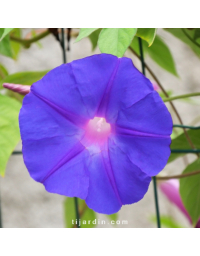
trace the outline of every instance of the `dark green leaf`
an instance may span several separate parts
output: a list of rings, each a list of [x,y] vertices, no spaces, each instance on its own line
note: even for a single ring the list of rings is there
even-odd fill
[[[194,34],[194,38],[195,42],[199,37],[200,39],[200,28],[196,28]]]
[[[18,124],[18,117],[21,104],[15,100],[8,97],[0,94],[0,175],[4,176],[5,171],[7,163],[8,160],[12,152],[16,146],[20,139],[19,127]]]
[[[93,228],[97,223],[96,213],[86,205],[85,201],[78,198],[79,211],[81,222],[81,228]],[[75,211],[74,198],[67,197],[64,202],[64,211],[65,223],[67,228],[72,228],[76,226],[76,215]]]
[[[137,30],[136,28],[103,28],[99,36],[98,43],[99,48],[102,53],[105,53],[112,54],[118,57],[122,57],[129,46],[135,35]]]
[[[14,29],[12,28],[3,28],[1,29],[2,31],[0,35],[0,43],[4,37],[8,34],[9,34],[10,31]]]
[[[185,134],[183,133],[177,137],[174,139],[173,139],[170,147],[172,148],[170,149],[191,149],[191,147],[186,138]],[[190,129],[192,130],[188,130],[188,134],[195,147],[195,148],[200,149],[200,130],[194,130]],[[169,158],[168,163],[171,162],[179,157],[185,155],[182,153],[171,153],[170,157]]]
[[[200,174],[195,174],[197,175],[190,176],[180,179],[180,194],[184,205],[190,216],[192,220],[194,226],[197,222],[200,216]],[[198,159],[189,165],[187,167],[183,172],[183,174],[189,173],[191,172],[200,170],[200,159]]]
[[[26,72],[21,72],[12,74],[8,76],[4,79],[0,81],[0,90],[1,88],[3,83],[12,83],[26,85],[31,85],[35,82],[41,79],[48,71],[40,71],[36,72],[28,71]]]
[[[193,39],[194,35],[194,30],[188,30],[181,28],[169,28],[164,30],[172,34],[179,39],[188,45],[195,53],[199,58],[200,56],[200,44],[196,43],[197,42]]]
[[[172,55],[168,47],[162,39],[158,36],[156,36],[154,42],[152,46],[147,48],[146,50],[147,52],[154,61],[161,67],[172,74],[176,76],[178,76],[176,69],[175,63]]]
[[[4,79],[7,75],[8,77],[8,72],[5,67],[1,64],[0,65],[0,80]]]
[[[5,56],[13,58],[11,57],[13,57],[12,50],[11,48],[9,35],[6,35],[0,42],[0,54],[4,55]],[[4,32],[4,29],[2,28],[0,28],[0,37],[2,37]]]
[[[80,28],[80,31],[78,37],[77,37],[75,42],[77,42],[84,38],[88,36],[93,32],[99,28]]]
[[[21,44],[17,42],[10,40],[10,42],[13,54],[13,57],[16,61],[18,57],[18,55],[19,53],[21,48]],[[21,38],[21,30],[20,28],[16,28],[12,30],[11,35],[18,38]]]
[[[101,29],[98,29],[96,30],[92,33],[89,35],[89,38],[92,44],[92,50],[94,50],[97,46],[98,39]]]
[[[154,28],[139,28],[138,27],[136,36],[141,38],[147,42],[149,46],[149,47],[153,44],[156,34],[156,30],[158,29]]]
[[[148,55],[161,67],[172,74],[176,76],[178,76],[176,69],[174,60],[172,55],[168,47],[161,38],[157,35],[155,38],[153,45],[150,47],[149,48],[147,42],[144,41],[143,43],[143,47],[144,55],[146,54],[150,54]],[[130,47],[140,56],[140,53],[139,46],[137,38],[134,38],[132,42],[131,43]]]

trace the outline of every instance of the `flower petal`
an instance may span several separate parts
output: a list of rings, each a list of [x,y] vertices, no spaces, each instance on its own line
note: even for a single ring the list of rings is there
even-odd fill
[[[90,156],[90,163],[88,167],[89,175],[89,184],[88,195],[86,199],[86,204],[87,202],[88,207],[99,213],[110,214],[114,213],[120,210],[122,204],[117,192],[113,186],[112,187],[113,181],[109,175],[110,169],[110,164],[108,161],[108,159],[103,156],[101,151],[101,153],[94,154]]]
[[[170,136],[172,131],[172,125],[173,125],[171,116],[169,112],[158,93],[154,91],[128,108],[120,111],[116,123],[116,125],[123,128],[141,132],[148,133],[156,135],[165,135]]]
[[[77,119],[85,118],[86,119],[93,119],[99,107],[100,103],[113,72],[118,62],[118,57],[106,54],[101,54],[74,61],[68,64],[64,64],[54,69],[48,73],[39,81],[33,84],[30,90],[35,94],[43,98],[62,109],[66,111],[72,115],[75,115]]]
[[[51,106],[50,106],[32,93],[25,96],[19,117],[20,128],[23,145],[23,155],[26,166],[32,178],[39,182],[44,182],[54,175],[56,182],[58,176],[54,174],[58,171],[63,179],[69,175],[64,172],[72,172],[73,167],[72,162],[77,169],[72,176],[69,186],[67,184],[67,180],[64,186],[64,179],[59,189],[55,181],[55,187],[51,184],[52,178],[46,183],[48,191],[56,191],[62,194],[67,190],[71,192],[64,195],[80,196],[81,197],[86,196],[88,185],[88,176],[85,170],[85,155],[80,153],[86,149],[79,141],[83,136],[84,131],[76,126],[68,120],[59,112]],[[80,160],[73,160],[77,158],[82,159],[82,167],[77,168],[78,162]],[[74,195],[72,195],[71,187],[74,187]],[[81,182],[81,187],[77,190],[76,188]]]
[[[131,204],[136,202],[142,199],[148,189],[148,187],[151,181],[151,177],[150,177],[146,174],[132,162],[126,154],[121,149],[118,145],[115,144],[113,137],[109,139],[109,155],[112,168],[117,187],[122,204]]]
[[[166,165],[171,152],[170,151],[170,145],[171,141],[170,137],[153,137],[140,133],[140,135],[131,133],[133,135],[120,134],[113,136],[113,140],[116,145],[129,157],[130,161],[141,169],[145,173],[150,176],[157,175],[164,167]]]
[[[131,106],[140,100],[153,91],[154,91],[153,86],[149,80],[134,66],[132,60],[128,58],[123,57],[118,59],[118,67],[112,80],[112,87],[110,84],[110,90],[109,97],[107,97],[107,103],[106,118],[109,123],[115,123],[119,112],[121,109],[125,109]]]
[[[56,165],[48,176],[44,179],[43,183],[47,191],[52,193],[56,193],[67,196],[72,197],[78,197],[84,199],[87,197],[89,184],[89,177],[87,169],[88,162],[89,156],[88,151],[79,144],[71,150],[71,152],[66,155],[64,159],[63,159]]]
[[[120,148],[116,146],[114,142],[110,139],[108,149],[100,152],[91,156],[91,160],[88,170],[89,168],[90,176],[89,174],[90,182],[86,202],[88,206],[97,212],[102,213],[111,214],[117,212],[121,207],[121,205],[134,203],[142,199],[144,195],[147,191],[151,178],[140,170],[137,166],[133,164]]]

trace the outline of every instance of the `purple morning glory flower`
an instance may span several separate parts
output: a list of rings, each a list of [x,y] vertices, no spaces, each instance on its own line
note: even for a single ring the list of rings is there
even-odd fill
[[[35,180],[44,184],[47,191],[71,197],[78,197],[85,200],[88,206],[98,213],[111,214],[117,212],[125,204],[131,204],[141,200],[148,189],[151,177],[159,173],[166,165],[170,152],[170,135],[172,131],[172,120],[170,114],[159,95],[153,88],[151,82],[138,71],[134,66],[130,58],[120,58],[107,54],[99,54],[64,64],[47,73],[42,79],[31,86],[31,91],[25,96],[19,117],[20,128],[23,145],[23,153],[24,161],[31,176]]]

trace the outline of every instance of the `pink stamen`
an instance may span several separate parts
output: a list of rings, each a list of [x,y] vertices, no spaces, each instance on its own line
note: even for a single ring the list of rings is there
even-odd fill
[[[88,123],[85,129],[86,130],[85,139],[91,144],[103,144],[107,139],[111,131],[111,127],[109,123],[106,122],[105,118],[98,117],[94,117],[94,119],[91,119]]]

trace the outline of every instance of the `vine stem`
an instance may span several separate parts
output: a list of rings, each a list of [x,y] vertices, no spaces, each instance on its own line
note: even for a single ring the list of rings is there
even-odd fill
[[[46,32],[41,33],[38,35],[30,39],[22,39],[11,35],[10,38],[11,40],[19,43],[23,45],[24,47],[29,48],[32,43],[36,42],[41,39],[45,37],[50,34],[50,31],[48,30],[44,31]]]
[[[174,100],[181,99],[189,97],[200,96],[200,92],[196,92],[198,93],[193,93],[181,95],[176,95],[178,96],[170,97],[162,100],[165,102],[171,101]]]
[[[166,97],[169,98],[169,96],[160,82],[153,72],[145,62],[144,61],[144,65],[148,71],[155,81],[159,86]],[[170,100],[169,103],[174,111],[181,125],[183,125],[182,119],[181,118],[176,108],[172,102]],[[183,128],[184,133],[186,138],[188,142],[191,147],[191,148],[195,149],[195,148],[185,128]],[[139,59],[140,59],[140,57],[130,46],[129,48],[134,55]]]
[[[154,195],[155,203],[156,211],[157,227],[160,228],[161,228],[160,217],[159,209],[158,198],[157,189],[156,178],[155,176],[151,178],[153,179]],[[139,36],[138,38],[140,53],[140,59],[141,61],[143,74],[145,75],[145,65],[143,53],[142,40]]]
[[[159,180],[165,180],[174,179],[178,179],[187,177],[195,175],[200,174],[200,170],[196,171],[195,171],[188,173],[178,175],[168,176],[156,176],[156,179]]]

